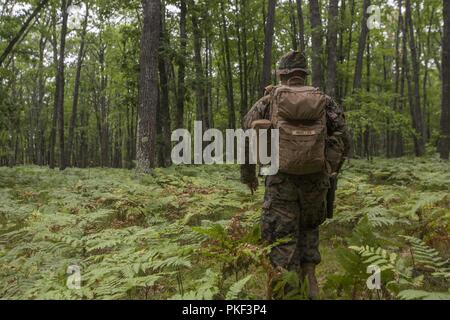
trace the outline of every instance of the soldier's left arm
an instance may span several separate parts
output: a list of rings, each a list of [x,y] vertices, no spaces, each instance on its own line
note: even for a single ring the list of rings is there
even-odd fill
[[[327,120],[327,126],[328,134],[340,139],[344,147],[344,157],[347,157],[350,151],[350,138],[343,108],[335,102],[332,98],[327,96],[326,112]]]

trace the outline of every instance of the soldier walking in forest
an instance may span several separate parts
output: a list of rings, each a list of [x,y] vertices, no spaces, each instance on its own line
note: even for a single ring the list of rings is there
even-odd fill
[[[315,273],[316,266],[322,261],[319,249],[319,227],[332,213],[333,199],[327,195],[334,194],[336,177],[349,151],[349,142],[343,109],[331,98],[315,88],[306,86],[306,78],[310,73],[307,69],[306,58],[302,52],[292,51],[284,56],[279,62],[277,68],[280,85],[266,87],[265,96],[255,103],[244,119],[243,124],[244,129],[257,129],[262,126],[278,129],[280,135],[279,156],[280,170],[278,174],[266,177],[265,192],[261,222],[262,239],[271,244],[283,239],[288,239],[273,248],[269,255],[271,262],[279,275],[285,270],[297,272],[301,281],[307,281],[309,290],[308,295],[310,299],[318,298],[319,288]],[[246,164],[241,166],[241,180],[254,192],[258,186],[255,165]],[[275,277],[272,287],[277,283]]]

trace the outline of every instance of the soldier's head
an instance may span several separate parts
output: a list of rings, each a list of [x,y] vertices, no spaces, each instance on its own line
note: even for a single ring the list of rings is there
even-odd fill
[[[277,73],[282,83],[287,83],[291,80],[295,80],[301,84],[306,84],[306,77],[311,73],[307,68],[307,61],[306,57],[302,52],[296,51],[291,51],[284,55],[279,61],[277,65]]]

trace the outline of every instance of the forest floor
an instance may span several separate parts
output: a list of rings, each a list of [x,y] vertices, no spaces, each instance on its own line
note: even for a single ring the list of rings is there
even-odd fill
[[[193,166],[158,169],[150,176],[137,176],[133,171],[110,169],[69,169],[62,172],[36,167],[0,168],[0,298],[7,299],[226,299],[265,299],[268,295],[268,279],[273,273],[264,253],[270,249],[260,242],[258,220],[264,191],[261,186],[253,197],[239,181],[239,168],[235,166]],[[340,180],[335,218],[327,221],[321,229],[322,264],[318,268],[322,299],[423,299],[432,298],[449,299],[450,209],[450,165],[433,158],[417,159],[403,158],[392,160],[376,159],[372,162],[353,160],[347,164]],[[278,291],[278,298],[303,299],[305,287],[299,288],[295,273],[284,273],[282,283],[289,282],[296,290],[284,296]],[[381,267],[381,290],[369,290],[366,283],[371,273],[367,271],[370,264]],[[78,268],[81,276],[81,284],[76,281]]]

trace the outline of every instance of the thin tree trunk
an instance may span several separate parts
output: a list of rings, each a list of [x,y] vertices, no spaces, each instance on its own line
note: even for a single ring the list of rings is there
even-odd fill
[[[350,84],[350,77],[346,76],[351,73],[350,72],[350,59],[352,50],[353,40],[353,26],[354,22],[355,6],[355,0],[351,0],[350,18],[349,35],[348,48],[347,53],[346,74],[345,81],[344,85],[345,85],[344,92],[344,96],[348,95]]]
[[[261,79],[260,91],[261,95],[264,94],[265,87],[269,85],[271,82],[272,55],[272,50],[274,30],[275,20],[276,0],[268,0],[268,11],[267,18],[265,24],[265,33],[264,52],[263,65]]]
[[[220,1],[222,24],[223,42],[224,46],[225,62],[225,74],[226,92],[228,108],[228,128],[233,130],[236,126],[235,107],[234,100],[233,77],[233,73],[231,65],[231,57],[229,40],[228,35],[228,30],[226,21],[224,4],[224,0]]]
[[[441,159],[447,160],[449,159],[450,147],[450,2],[447,0],[443,0],[444,30],[442,40],[442,100],[441,123],[440,152]]]
[[[421,107],[420,91],[419,74],[420,74],[418,56],[415,38],[414,37],[414,32],[411,9],[411,4],[410,0],[406,0],[406,12],[405,10],[406,25],[405,29],[408,28],[409,39],[409,43],[411,54],[414,87],[413,90],[413,97],[411,107],[410,105],[413,123],[413,127],[415,130],[416,136],[415,134],[414,140],[415,150],[416,156],[420,156],[424,155],[425,151],[424,132],[423,117]]]
[[[184,128],[184,115],[185,93],[185,81],[186,59],[187,53],[186,49],[187,45],[186,19],[187,11],[186,0],[180,0],[180,21],[179,25],[180,31],[180,53],[177,60],[178,64],[178,89],[176,119],[176,128]]]
[[[326,86],[326,90],[327,94],[334,98],[336,94],[336,87],[337,65],[337,47],[338,13],[338,6],[339,0],[330,0],[329,7],[329,12],[328,35],[328,68]]]
[[[212,129],[214,126],[214,111],[212,105],[213,100],[212,95],[212,87],[213,69],[212,62],[213,64],[212,51],[211,36],[208,34],[206,34],[205,43],[205,63],[206,65],[205,69],[206,89],[206,101],[208,120],[209,125]]]
[[[340,10],[340,19],[341,23],[338,23],[339,32],[338,35],[339,40],[337,57],[340,65],[343,65],[345,60],[344,46],[344,42],[345,26],[343,22],[346,18],[346,6],[347,4],[345,0],[342,0]],[[337,74],[336,94],[336,98],[339,103],[343,103],[342,102],[344,95],[345,74],[344,76],[342,72]]]
[[[364,145],[366,158],[369,162],[370,161],[372,160],[371,145],[371,128],[369,124],[366,124],[364,135]],[[370,36],[368,33],[367,42],[367,48],[366,63],[366,67],[367,79],[366,88],[367,92],[370,92],[371,86],[371,78],[370,69],[371,62],[370,41]]]
[[[98,57],[100,69],[100,93],[99,91],[100,99],[100,109],[99,113],[100,119],[100,158],[102,167],[108,167],[110,164],[110,149],[109,136],[108,113],[108,105],[106,93],[108,79],[107,75],[105,71],[105,64],[106,44],[103,44],[101,39],[100,42],[100,46],[98,54]]]
[[[39,44],[39,55],[38,78],[38,85],[37,114],[36,118],[37,124],[37,133],[38,137],[36,149],[36,163],[41,166],[44,165],[45,157],[45,135],[44,137],[45,129],[45,124],[44,119],[41,119],[41,114],[44,107],[45,86],[44,69],[44,55],[45,49],[48,39],[43,32]]]
[[[60,81],[56,81],[56,85],[54,95],[53,108],[52,121],[49,140],[49,156],[48,154],[49,162],[49,167],[54,170],[56,161],[55,157],[56,139],[57,126],[58,114],[58,98],[59,90],[58,86]],[[57,26],[57,15],[55,7],[52,11],[52,41],[53,57],[53,61],[55,68],[55,73],[58,78],[59,71],[58,66],[58,53],[57,34],[56,30]]]
[[[402,11],[403,2],[402,0],[398,0],[398,6],[399,10],[397,32],[396,30],[395,61],[395,94],[394,103],[393,107],[394,111],[401,113],[403,109],[404,97],[404,82],[405,60],[404,51],[402,55],[400,52],[401,38],[400,36],[402,32],[403,24],[404,24]],[[392,136],[390,140],[392,145],[390,155],[397,157],[403,156],[403,139],[401,130],[391,132]]]
[[[322,84],[322,67],[321,63],[322,47],[322,26],[320,12],[320,8],[318,0],[309,0],[310,8],[310,21],[312,32],[312,82],[313,86],[319,88],[323,87]]]
[[[361,31],[358,46],[358,50],[355,67],[355,72],[354,76],[353,89],[354,92],[360,89],[361,87],[363,63],[364,52],[366,48],[366,44],[367,38],[369,31],[367,23],[368,19],[368,15],[367,10],[370,5],[370,0],[364,0],[363,5],[363,17],[361,23]]]
[[[65,56],[66,38],[68,26],[68,8],[71,4],[71,0],[67,1],[65,0],[61,0],[62,23],[60,40],[59,61],[58,73],[56,78],[58,91],[57,100],[58,119],[58,123],[60,154],[60,161],[59,166],[60,170],[64,170],[66,167],[65,140],[65,136],[64,131],[65,127],[64,120],[64,109],[65,87]]]
[[[302,0],[296,0],[297,8],[297,15],[299,26],[298,25],[299,31],[298,33],[299,37],[299,45],[301,52],[305,52],[305,28],[304,21],[302,4]]]
[[[398,109],[398,113],[402,113],[406,105],[405,92],[408,64],[407,53],[407,49],[405,37],[402,36],[402,65],[400,83],[400,101]],[[404,155],[404,140],[401,132],[398,137],[397,143],[395,147],[395,156],[400,157]],[[400,24],[399,26],[403,35],[404,25],[404,21],[403,16],[400,11]]]
[[[238,66],[239,70],[240,96],[240,121],[242,122],[243,118],[247,112],[248,96],[248,79],[247,75],[248,71],[247,52],[247,45],[246,22],[246,13],[247,15],[246,6],[246,0],[240,0],[242,1],[235,0],[235,4],[236,10],[235,14],[237,18],[236,25],[236,33],[238,41],[238,58],[239,62]]]
[[[202,48],[202,35],[199,24],[198,15],[198,8],[192,0],[188,8],[192,11],[191,20],[193,29],[194,43],[194,56],[195,78],[196,104],[197,102],[196,111],[196,121],[202,121],[203,125],[203,129],[206,130],[209,128],[207,109],[207,94],[205,88],[204,70],[201,56]]]
[[[430,18],[428,27],[426,45],[425,62],[424,66],[423,91],[423,116],[427,119],[424,123],[425,127],[424,132],[425,130],[425,141],[428,142],[431,136],[431,130],[429,121],[430,117],[430,112],[428,104],[428,97],[427,92],[429,69],[430,51],[432,50],[431,45],[431,40],[432,28],[435,12],[435,6],[431,10]]]
[[[297,25],[297,19],[293,5],[293,4],[292,0],[289,0],[289,16],[291,27],[291,35],[292,49],[296,51],[298,50],[299,42],[298,32]]]
[[[244,115],[245,115],[249,108],[248,103],[248,95],[249,71],[248,58],[247,35],[247,27],[246,21],[248,13],[247,4],[247,0],[241,0],[241,8],[243,20],[242,27],[242,41],[241,39],[242,47],[243,73],[243,90],[242,94],[241,113],[242,119]]]
[[[86,168],[87,166],[87,152],[88,154],[86,136],[87,114],[83,107],[80,113],[80,125],[81,127],[79,139],[79,144],[77,154],[78,152],[77,159],[77,165],[81,168]]]
[[[160,98],[158,118],[161,126],[160,153],[160,158],[159,165],[163,167],[167,167],[171,165],[171,139],[169,105],[169,92],[168,69],[167,55],[163,48],[169,48],[169,41],[167,38],[165,26],[165,19],[164,8],[162,5],[161,18],[161,23],[160,46],[158,65],[161,91],[160,89]]]
[[[74,159],[73,156],[74,155],[73,148],[74,133],[77,121],[78,106],[79,100],[79,94],[81,75],[81,71],[83,63],[85,52],[85,39],[87,31],[87,27],[89,14],[89,9],[87,1],[86,4],[86,12],[81,35],[79,53],[78,51],[77,65],[74,86],[73,102],[72,107],[72,112],[70,120],[69,131],[68,135],[67,158],[69,165],[73,166]]]

